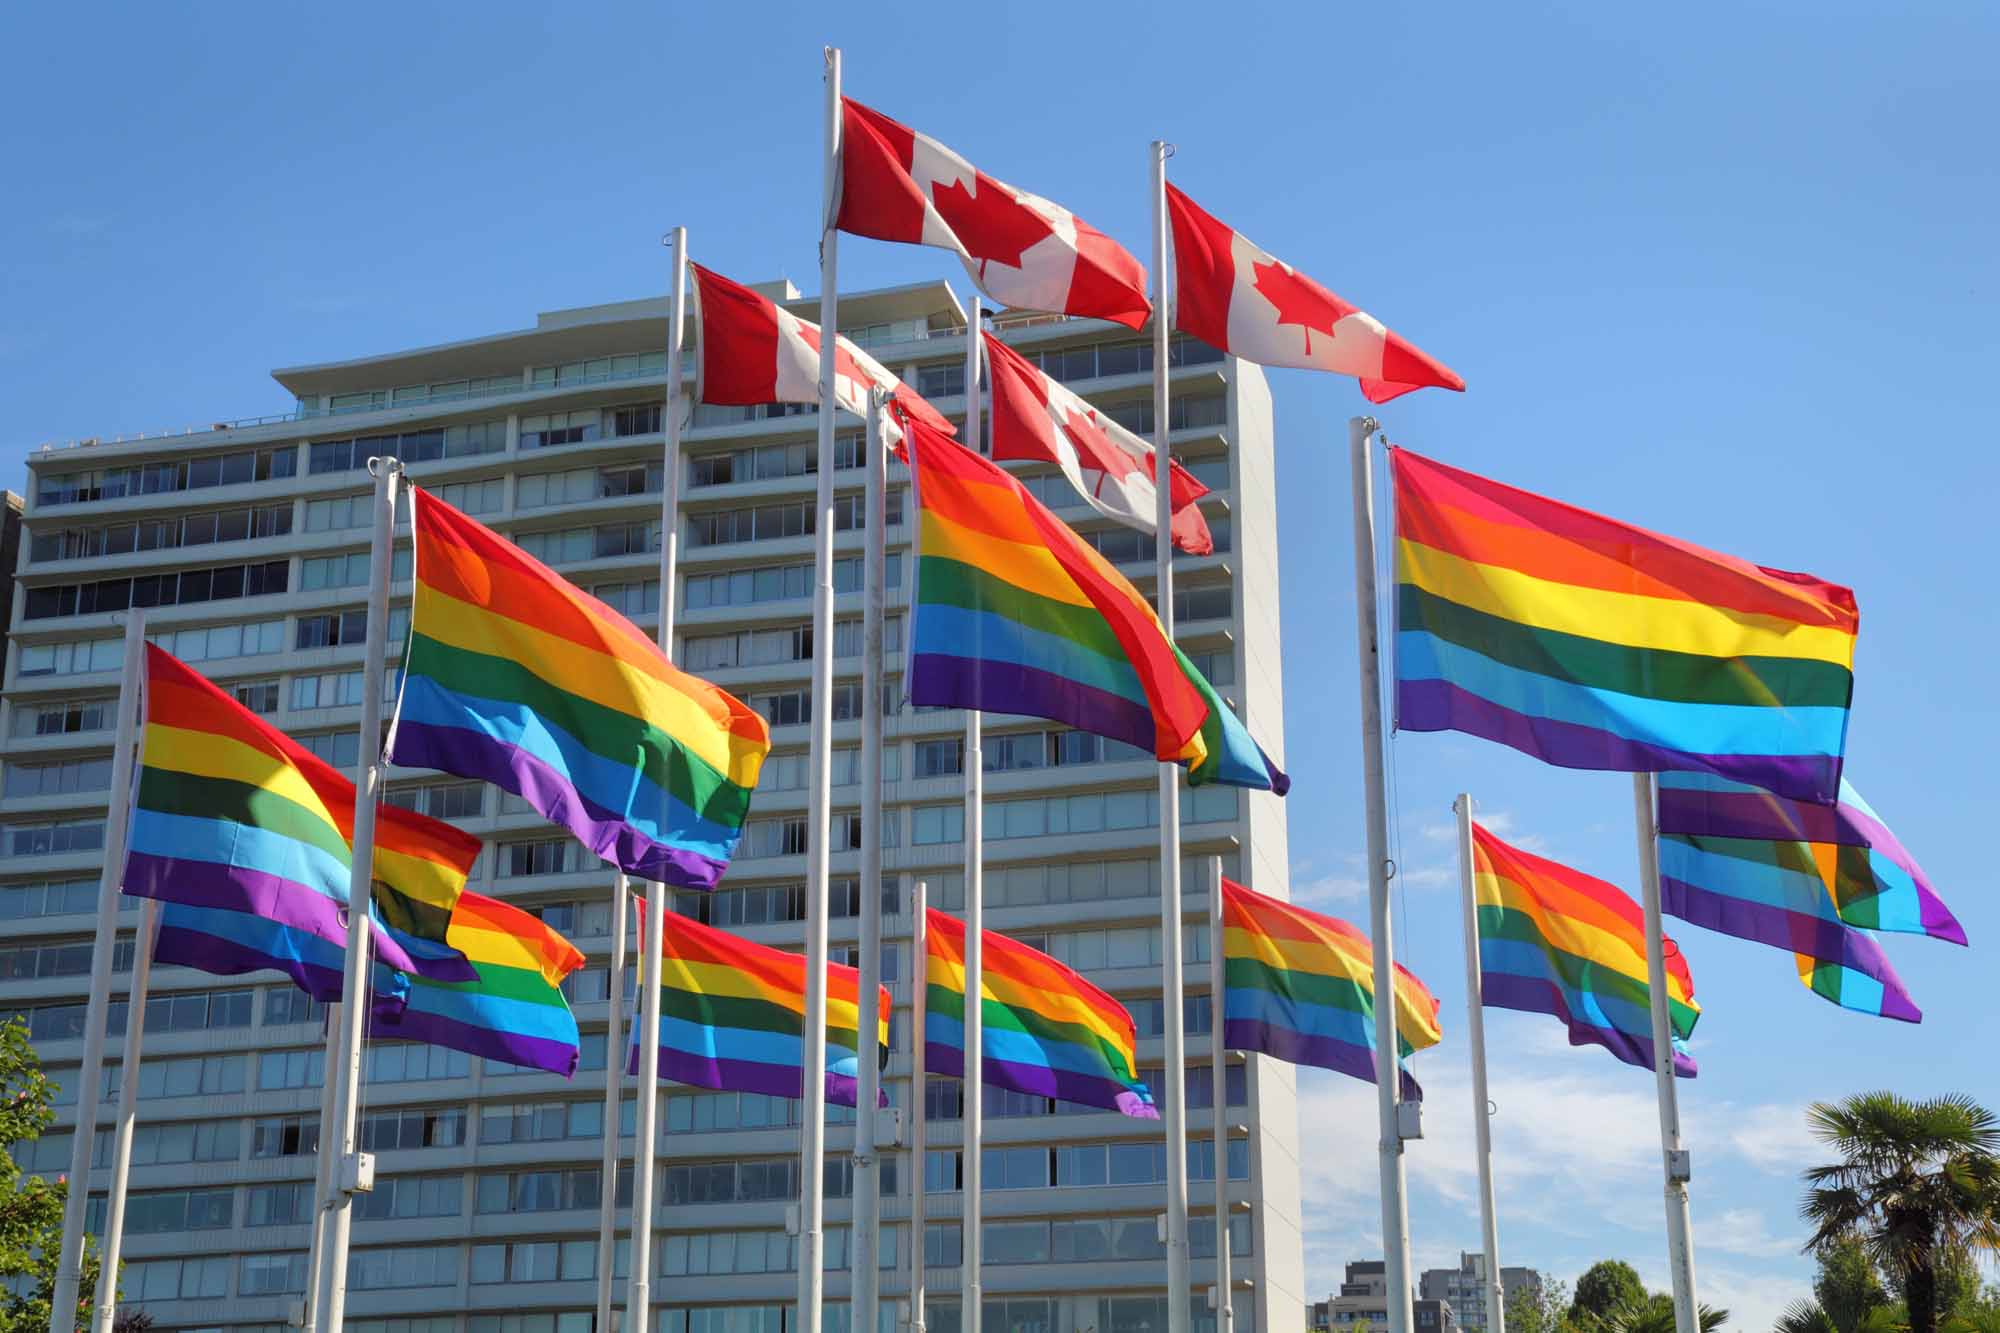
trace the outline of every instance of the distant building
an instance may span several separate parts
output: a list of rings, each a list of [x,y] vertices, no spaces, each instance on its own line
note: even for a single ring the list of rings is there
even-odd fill
[[[1325,1303],[1325,1324],[1314,1324],[1336,1333],[1352,1329],[1364,1320],[1375,1329],[1386,1329],[1389,1320],[1386,1269],[1384,1261],[1353,1261],[1346,1265],[1345,1278],[1338,1292]],[[1460,1327],[1452,1303],[1442,1299],[1431,1298],[1427,1295],[1414,1301],[1414,1328],[1420,1333],[1457,1333]],[[1316,1320],[1320,1306],[1316,1304],[1311,1311]]]
[[[1330,1301],[1309,1302],[1306,1308],[1308,1329],[1313,1333],[1327,1333],[1330,1328]]]
[[[1483,1253],[1461,1252],[1458,1268],[1438,1268],[1425,1271],[1420,1277],[1419,1294],[1425,1299],[1447,1302],[1456,1313],[1459,1325],[1467,1333],[1485,1333],[1487,1326],[1484,1294],[1487,1269]],[[1520,1290],[1541,1291],[1542,1279],[1536,1270],[1519,1266],[1502,1266],[1500,1276],[1505,1300],[1510,1303]]]

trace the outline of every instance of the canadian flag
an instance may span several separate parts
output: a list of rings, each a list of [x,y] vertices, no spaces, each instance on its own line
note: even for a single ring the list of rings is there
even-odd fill
[[[1464,382],[1458,375],[1329,290],[1258,247],[1202,209],[1170,183],[1165,186],[1176,260],[1175,326],[1227,352],[1262,364],[1332,371],[1358,377],[1363,394],[1377,404],[1424,386],[1464,391]]]
[[[773,402],[819,402],[820,331],[818,326],[795,316],[753,290],[691,262],[695,277],[700,334],[697,401],[722,405],[749,405]],[[840,336],[836,345],[835,394],[837,405],[865,418],[868,391],[875,386],[890,391],[896,408],[949,435],[957,428],[916,392],[846,338]],[[885,424],[893,440],[901,435],[892,410]]]
[[[1010,306],[1106,319],[1139,330],[1150,314],[1144,269],[1132,255],[1101,232],[1058,205],[987,176],[944,145],[850,99],[844,99],[838,195],[833,223],[841,231],[884,240],[955,250],[978,287],[995,301]]]
[[[1027,460],[1056,463],[1094,511],[1151,534],[1156,531],[1157,498],[1153,448],[990,334],[982,334],[988,355],[992,393],[992,456],[996,461]],[[1171,534],[1174,546],[1193,555],[1209,555],[1215,550],[1212,535],[1196,502],[1208,489],[1176,462],[1171,464],[1173,515]]]

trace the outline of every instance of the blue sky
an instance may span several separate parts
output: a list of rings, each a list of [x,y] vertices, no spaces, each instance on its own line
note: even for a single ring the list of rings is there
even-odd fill
[[[1705,1015],[1696,1041],[1704,1075],[1684,1092],[1702,1295],[1757,1329],[1807,1281],[1795,1213],[1804,1103],[1876,1086],[2000,1099],[1982,982],[2000,923],[1979,849],[1981,758],[1993,749],[1996,622],[1976,590],[1993,558],[1996,173],[1991,169],[2000,10],[1964,2],[1903,9],[1803,2],[1677,13],[1612,6],[1148,6],[1143,18],[1106,6],[792,10],[486,6],[16,8],[0,19],[8,208],[0,212],[0,481],[19,486],[21,456],[39,441],[135,433],[288,408],[265,369],[518,327],[542,309],[659,292],[665,229],[689,225],[698,255],[725,272],[815,284],[821,42],[846,46],[850,92],[947,141],[992,173],[1057,199],[1143,253],[1147,140],[1176,142],[1175,179],[1211,209],[1448,362],[1471,391],[1414,394],[1379,413],[1397,441],[1528,487],[1760,561],[1850,583],[1864,608],[1849,773],[1920,858],[1968,928],[1972,950],[1904,938],[1885,943],[1929,1017],[1917,1028],[1846,1015],[1798,988],[1782,954],[1684,931]],[[1456,898],[1445,826],[1460,787],[1538,850],[1631,886],[1630,786],[1619,777],[1556,771],[1468,738],[1414,735],[1394,744],[1407,960],[1443,998],[1448,1042],[1417,1062],[1430,1093],[1429,1138],[1411,1151],[1413,1233],[1424,1264],[1476,1246]],[[1276,370],[1294,887],[1328,909],[1362,917],[1344,421],[1365,406],[1348,380]],[[1491,1015],[1506,1257],[1567,1277],[1614,1254],[1664,1282],[1651,1081],[1527,1015]],[[1308,1074],[1313,1123],[1352,1124],[1351,1149],[1312,1167],[1309,1263],[1317,1292],[1377,1246],[1370,1089]],[[943,253],[850,241],[841,272],[853,286],[959,275]]]

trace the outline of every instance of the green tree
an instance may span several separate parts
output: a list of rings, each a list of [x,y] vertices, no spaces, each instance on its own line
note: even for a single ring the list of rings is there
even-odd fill
[[[1524,1286],[1516,1289],[1508,1299],[1505,1311],[1505,1324],[1510,1333],[1574,1333],[1574,1327],[1568,1320],[1569,1288],[1562,1281],[1549,1281],[1538,1286]]]
[[[0,1284],[0,1333],[39,1333],[49,1327],[67,1184],[23,1177],[11,1153],[14,1145],[38,1139],[53,1121],[52,1088],[29,1042],[26,1025],[17,1019],[0,1025]],[[78,1322],[87,1324],[96,1281],[98,1260],[94,1251],[87,1251]],[[16,1284],[26,1289],[26,1294],[14,1294]]]
[[[1588,1331],[1598,1329],[1615,1313],[1646,1304],[1647,1293],[1636,1271],[1631,1265],[1619,1260],[1602,1260],[1595,1264],[1578,1279],[1568,1314],[1569,1320],[1579,1329]]]
[[[1814,1281],[1814,1300],[1830,1320],[1837,1333],[1855,1333],[1872,1312],[1889,1304],[1890,1299],[1873,1261],[1861,1239],[1852,1235],[1837,1238],[1820,1247],[1816,1255],[1818,1266]]]
[[[1961,1094],[1916,1102],[1886,1091],[1854,1095],[1838,1103],[1815,1103],[1807,1113],[1813,1135],[1840,1154],[1840,1161],[1806,1171],[1801,1214],[1816,1229],[1806,1248],[1814,1251],[1842,1237],[1858,1237],[1903,1295],[1912,1333],[1938,1333],[1940,1277],[1955,1256],[1971,1250],[2000,1248],[2000,1126],[1990,1111]]]

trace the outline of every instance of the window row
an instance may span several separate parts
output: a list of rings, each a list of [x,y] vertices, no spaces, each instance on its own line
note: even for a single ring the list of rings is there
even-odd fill
[[[393,456],[408,464],[502,452],[506,446],[506,423],[503,418],[489,421],[359,437],[346,440],[314,442],[308,445],[308,473],[314,475],[362,469],[370,457]]]
[[[42,880],[0,885],[0,921],[95,912],[100,879],[94,874],[89,876]]]
[[[983,1263],[995,1265],[1058,1263],[1157,1262],[1166,1258],[1166,1247],[1159,1235],[1156,1215],[1143,1216],[986,1221],[981,1229]],[[962,1223],[933,1223],[926,1227],[925,1258],[929,1267],[950,1267],[962,1264]],[[1215,1258],[1215,1218],[1211,1215],[1188,1218],[1188,1245],[1191,1259]],[[1232,1256],[1249,1256],[1252,1250],[1252,1221],[1246,1213],[1230,1218],[1230,1248]]]
[[[982,736],[981,745],[982,770],[986,772],[1030,771],[1056,767],[1115,762],[1153,762],[1152,752],[1082,731],[1060,729],[1055,730]],[[921,778],[957,775],[963,772],[963,742],[962,738],[916,741],[913,753],[913,777]]]
[[[1120,340],[1076,346],[1066,346],[1037,351],[1027,348],[1018,349],[1023,356],[1053,378],[1064,381],[1144,373],[1150,373],[1154,365],[1154,349],[1151,340]],[[1169,346],[1169,366],[1177,366],[1218,363],[1224,360],[1224,353],[1202,341],[1176,333]]]
[[[814,563],[806,561],[706,574],[690,573],[683,578],[684,608],[689,611],[802,599],[811,596],[814,576]],[[863,590],[864,572],[861,557],[841,557],[834,560],[833,581],[836,594],[857,594]],[[901,588],[902,553],[889,553],[885,562],[885,587]]]
[[[987,866],[984,879],[985,904],[987,908],[1130,899],[1157,899],[1159,888],[1159,861],[1148,859]],[[963,875],[956,870],[927,873],[932,905],[954,912],[963,912]],[[1183,891],[1188,892],[1205,883],[1206,858],[1185,858],[1182,867]],[[1224,875],[1236,876],[1237,858],[1234,852],[1223,855]]]
[[[521,550],[546,564],[551,565],[640,554],[659,550],[661,523],[656,519],[588,527],[520,533],[513,538]]]
[[[105,819],[98,817],[0,825],[0,854],[17,857],[68,854],[102,850]]]
[[[687,520],[687,546],[693,548],[745,542],[774,540],[811,534],[816,526],[816,502],[802,500],[691,514]],[[865,524],[865,503],[862,494],[837,496],[834,502],[834,531],[860,530]],[[890,526],[903,522],[903,491],[897,490],[885,496],[885,521]]]
[[[120,611],[128,609],[192,604],[286,592],[289,585],[289,561],[277,560],[27,589],[23,619],[42,619]]]
[[[278,479],[296,475],[297,447],[288,445],[269,449],[240,451],[186,459],[40,476],[37,486],[37,506],[99,501],[145,494],[157,494]]]
[[[981,1158],[981,1184],[986,1191],[1162,1184],[1166,1181],[1167,1145],[1158,1139],[1106,1143],[984,1148]],[[925,1193],[957,1192],[963,1188],[962,1152],[954,1149],[928,1151],[925,1164]],[[1205,1137],[1187,1143],[1188,1178],[1192,1181],[1213,1181],[1215,1165],[1214,1141]],[[1229,1180],[1249,1179],[1249,1141],[1231,1138],[1226,1151]]]
[[[503,374],[397,387],[392,390],[372,390],[333,395],[329,403],[330,414],[343,414],[401,406],[460,400],[520,391],[523,381],[519,374]],[[309,417],[319,415],[317,395],[300,399],[300,416]]]
[[[111,760],[109,756],[81,759],[70,759],[37,763],[9,762],[0,785],[0,796],[24,799],[105,791],[109,786]]]
[[[759,776],[758,791],[802,790],[808,785],[810,774],[810,756],[805,750],[791,750],[768,756]],[[832,782],[835,787],[852,785],[860,781],[859,749],[855,746],[834,749],[831,758]],[[881,756],[883,781],[893,783],[902,780],[902,747],[894,742],[885,745]]]
[[[758,446],[690,457],[688,461],[688,484],[690,489],[755,481],[816,475],[818,470],[818,448],[816,439]],[[864,436],[849,434],[835,437],[834,447],[836,471],[861,467],[866,456]]]
[[[178,548],[216,543],[287,535],[292,531],[293,505],[287,504],[235,509],[35,532],[30,541],[30,559],[39,563]]]
[[[1147,790],[988,800],[984,809],[986,839],[993,840],[1089,833],[1158,826],[1158,792]],[[914,806],[910,809],[912,846],[954,843],[963,841],[963,804]],[[1237,793],[1233,787],[1209,786],[1181,791],[1181,819],[1188,824],[1234,820],[1237,813]]]
[[[684,668],[694,672],[812,660],[813,654],[811,624],[687,637],[683,643]],[[835,622],[834,658],[849,659],[863,655],[863,621],[851,619]],[[903,645],[903,615],[889,613],[883,620],[883,649],[885,653],[901,652]]]
[[[682,891],[675,894],[674,911],[691,919],[719,927],[730,928],[805,920],[805,887],[804,883],[731,887],[726,885],[710,892]],[[851,877],[831,877],[828,882],[828,915],[835,920],[859,916],[862,902],[861,881]],[[884,915],[894,915],[903,909],[895,881],[887,879],[879,886],[881,909]]]
[[[113,730],[116,719],[117,696],[103,696],[94,698],[63,700],[42,703],[18,702],[11,712],[10,735],[16,739],[60,735],[84,734]]]
[[[521,510],[580,503],[601,499],[658,494],[663,488],[664,465],[635,463],[524,475],[517,478],[515,508]]]

